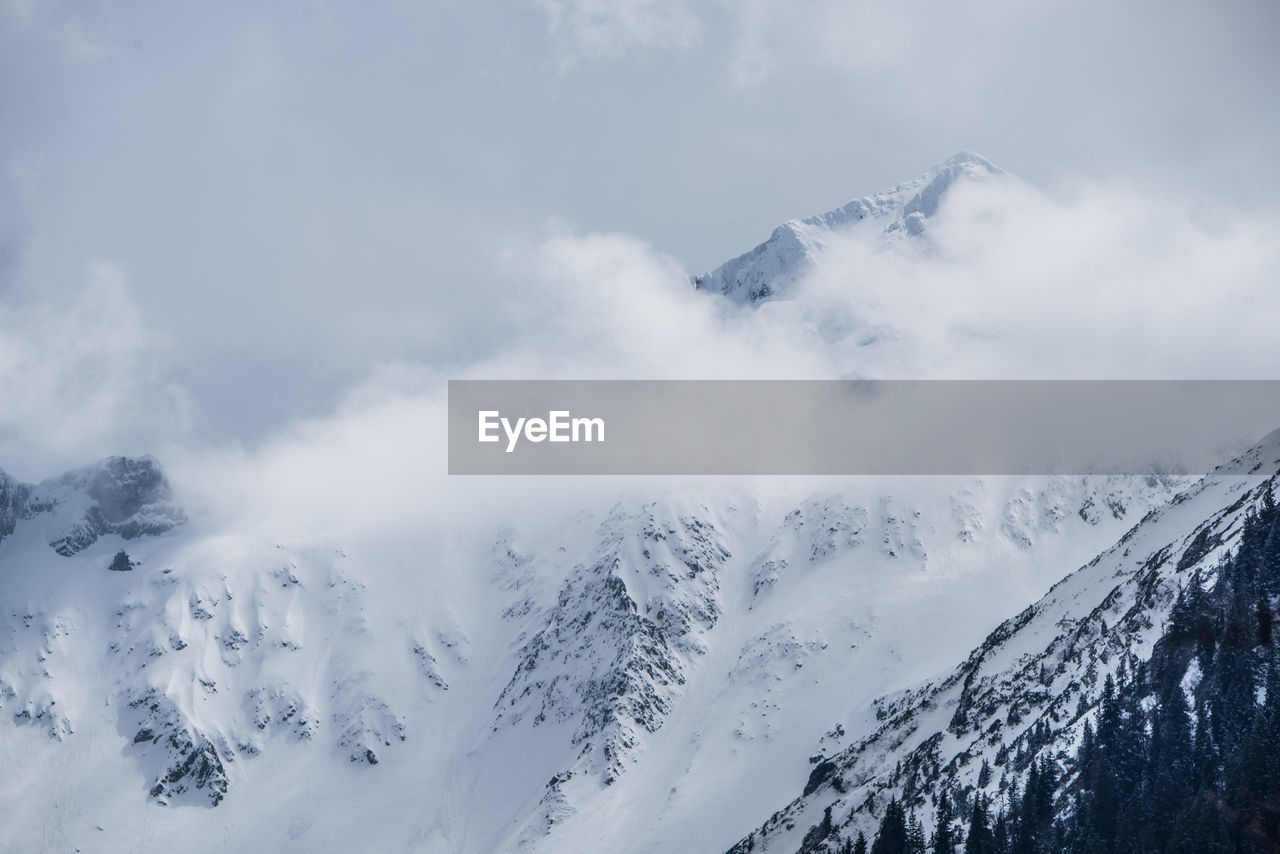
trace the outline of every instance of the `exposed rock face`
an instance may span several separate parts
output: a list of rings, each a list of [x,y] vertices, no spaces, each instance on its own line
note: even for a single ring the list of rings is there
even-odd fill
[[[136,726],[131,745],[132,750],[151,763],[162,765],[149,791],[150,796],[163,805],[182,803],[204,803],[216,807],[227,794],[228,780],[222,753],[212,741],[189,721],[172,701],[154,688],[127,704]]]
[[[58,520],[57,531],[49,545],[62,556],[70,556],[83,550],[105,535],[114,534],[126,539],[162,534],[186,522],[185,512],[175,501],[171,488],[158,462],[151,457],[132,458],[118,456],[107,458],[94,465],[71,471],[33,486],[20,483],[0,470],[0,540],[13,533],[19,521],[49,515]]]
[[[334,724],[338,731],[338,746],[347,751],[350,761],[376,765],[379,761],[377,751],[407,739],[407,731],[403,719],[385,702],[374,696],[359,693],[355,686],[343,684],[340,688],[343,693],[359,697],[334,714]]]
[[[14,532],[17,522],[22,518],[31,487],[16,480],[0,469],[0,541]]]
[[[578,568],[565,583],[544,627],[523,646],[516,671],[498,699],[495,728],[525,720],[535,727],[549,720],[577,722],[571,740],[582,747],[579,756],[609,784],[621,773],[642,732],[654,732],[661,726],[694,658],[703,650],[701,636],[712,628],[721,612],[718,575],[729,555],[723,536],[704,509],[699,516],[651,506],[638,514],[615,512],[601,530],[603,551],[593,563]]]
[[[68,473],[36,487],[28,504],[28,512],[47,512],[66,500],[66,494],[83,494],[92,502],[73,520],[63,535],[49,544],[60,554],[67,556],[77,553],[105,534],[115,534],[127,539],[161,534],[186,521],[185,513],[174,500],[171,488],[157,462],[151,457],[138,458],[110,457],[96,465]]]

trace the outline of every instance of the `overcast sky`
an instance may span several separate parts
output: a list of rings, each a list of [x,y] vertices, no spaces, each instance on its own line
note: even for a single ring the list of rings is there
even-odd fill
[[[299,417],[326,412],[348,389],[388,363],[424,363],[444,373],[496,353],[522,328],[523,246],[569,230],[628,234],[686,272],[702,272],[761,241],[778,222],[831,208],[915,175],[964,147],[1049,191],[1083,182],[1141,187],[1190,216],[1239,220],[1270,215],[1280,190],[1280,5],[1268,0],[1132,2],[984,0],[973,3],[844,0],[511,0],[507,2],[68,3],[4,0],[0,13],[0,432],[0,467],[31,477],[82,455],[150,450],[160,438],[253,444]]]

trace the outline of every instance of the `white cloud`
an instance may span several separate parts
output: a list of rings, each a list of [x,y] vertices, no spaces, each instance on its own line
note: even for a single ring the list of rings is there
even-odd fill
[[[927,242],[884,243],[880,236],[835,238],[819,266],[797,285],[792,297],[741,310],[717,296],[692,290],[685,271],[668,256],[627,235],[578,232],[561,225],[506,246],[511,311],[520,331],[499,353],[455,370],[408,362],[383,365],[326,415],[293,423],[256,448],[199,448],[174,457],[171,464],[192,509],[233,514],[238,524],[269,524],[273,533],[387,541],[431,529],[454,532],[536,507],[542,512],[615,500],[622,486],[615,480],[472,479],[446,476],[446,379],[451,378],[1083,378],[1267,378],[1280,359],[1280,295],[1271,284],[1280,276],[1280,250],[1270,238],[1280,224],[1275,218],[1219,215],[1209,224],[1172,200],[1113,185],[1088,185],[1054,196],[1012,180],[957,187],[930,223]]]
[[[617,56],[636,49],[655,50],[685,50],[699,43],[702,30],[701,20],[690,4],[681,0],[534,0],[535,4],[545,13],[549,30],[563,44],[566,61],[571,64],[578,59]]]
[[[0,0],[0,36],[5,28],[10,28],[24,39],[47,39],[57,47],[60,56],[75,63],[97,64],[109,56],[112,46],[79,14],[75,5],[58,2],[37,2],[33,0]]]
[[[127,450],[144,453],[141,443],[179,441],[186,429],[184,392],[167,382],[160,364],[165,344],[145,328],[122,271],[107,261],[89,263],[83,286],[61,299],[36,301],[17,307],[0,307],[0,433],[0,460],[23,476],[45,476],[53,467],[82,464],[92,457]]]
[[[815,268],[784,298],[747,310],[691,288],[687,272],[669,257],[626,235],[578,233],[560,226],[538,240],[510,245],[506,259],[513,276],[511,309],[522,331],[504,351],[467,369],[469,375],[499,378],[823,378],[1267,378],[1280,359],[1280,291],[1280,249],[1271,237],[1280,227],[1276,214],[1218,212],[1211,216],[1180,199],[1113,182],[1080,184],[1053,194],[1010,178],[955,186],[929,225],[925,240],[885,241],[877,229],[834,236]]]
[[[812,328],[828,348],[828,359],[855,373],[879,377],[996,378],[1267,378],[1280,359],[1278,339],[1267,331],[1280,324],[1280,295],[1272,285],[1280,275],[1280,251],[1270,236],[1280,224],[1274,214],[1223,215],[1208,223],[1178,198],[1147,194],[1119,184],[1079,186],[1054,196],[1013,180],[956,187],[929,227],[929,242],[903,250],[860,237],[833,241],[823,264],[798,288],[795,301],[772,309],[784,325]]]
[[[689,274],[672,258],[636,238],[623,234],[583,233],[558,224],[538,238],[510,243],[504,260],[512,280],[508,310],[519,318],[521,332],[504,350],[468,368],[470,375],[495,377],[636,378],[779,378],[810,375],[824,370],[819,353],[801,336],[775,334],[772,325],[691,287]]]
[[[745,310],[690,286],[687,272],[672,258],[628,235],[580,232],[560,224],[506,244],[503,257],[507,280],[500,324],[517,331],[492,355],[449,368],[406,361],[380,367],[327,414],[283,426],[256,449],[177,449],[184,432],[182,397],[158,366],[165,344],[146,328],[119,269],[98,262],[75,298],[0,312],[0,391],[9,403],[0,415],[0,458],[45,466],[37,475],[109,452],[157,451],[199,475],[203,490],[240,492],[240,498],[212,502],[274,514],[382,529],[404,519],[399,507],[421,505],[420,491],[450,498],[439,507],[453,507],[468,486],[444,477],[444,380],[451,376],[506,378],[768,378],[878,377],[1001,378],[1205,378],[1268,377],[1269,366],[1280,363],[1279,249],[1271,238],[1280,224],[1274,216],[1195,212],[1179,200],[1116,185],[1082,185],[1054,196],[1012,179],[956,188],[930,223],[927,241],[885,245],[880,238],[852,235],[831,241],[820,265],[785,298]]]
[[[64,50],[68,56],[78,61],[90,63],[100,62],[108,56],[108,47],[94,35],[80,19],[72,18],[65,22],[61,27],[60,39]]]
[[[1108,134],[1145,160],[1180,163],[1165,185],[1188,184],[1230,210],[1244,197],[1210,173],[1242,174],[1264,199],[1275,177],[1268,137],[1249,128],[1276,123],[1258,94],[1275,63],[1205,27],[1197,64],[1176,51],[1191,14],[1181,5],[1132,33],[1109,11],[1086,39],[1089,15],[1059,3],[1023,8],[1000,0],[964,7],[823,0],[548,0],[543,6],[435,3],[414,7],[207,7],[158,15],[61,2],[32,4],[0,3],[7,87],[0,169],[0,299],[69,286],[59,266],[103,254],[130,271],[130,289],[149,321],[174,339],[172,372],[190,389],[200,433],[252,442],[300,415],[322,411],[375,362],[398,359],[471,364],[522,319],[492,317],[527,287],[558,300],[573,286],[586,306],[595,282],[617,282],[635,305],[602,307],[598,346],[642,365],[676,352],[698,367],[801,365],[804,371],[824,370],[818,351],[795,334],[766,342],[777,307],[733,326],[722,319],[672,320],[708,311],[688,299],[674,262],[640,261],[642,243],[601,235],[566,235],[525,255],[542,270],[534,282],[492,272],[493,247],[507,234],[559,214],[583,226],[634,233],[703,270],[762,237],[779,220],[829,207],[909,176],[940,155],[969,144],[1038,179],[1081,165],[1072,150],[1101,148]],[[579,74],[557,74],[546,62],[549,41],[577,59],[627,54],[622,62],[579,63]],[[61,34],[81,32],[108,52],[93,66],[69,59]],[[672,286],[659,295],[623,282],[641,271]],[[1177,122],[1169,101],[1200,105],[1205,121]],[[568,284],[569,271],[592,256],[600,268]],[[568,328],[557,346],[590,339],[591,330]],[[1041,37],[1056,15],[1067,20],[1053,41]],[[643,328],[630,324],[626,312],[658,317]],[[1175,57],[1183,70],[1153,87]],[[1128,164],[1098,155],[1112,173]],[[743,89],[725,85],[728,66]],[[1252,74],[1232,63],[1253,57]]]

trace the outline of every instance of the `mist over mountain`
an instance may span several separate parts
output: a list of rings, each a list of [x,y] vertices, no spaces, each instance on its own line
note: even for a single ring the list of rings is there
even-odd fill
[[[696,288],[716,291],[738,302],[755,303],[784,294],[789,286],[811,269],[832,235],[872,230],[886,240],[924,236],[930,219],[937,213],[943,197],[956,183],[997,179],[1006,174],[977,153],[966,150],[930,169],[922,176],[875,195],[857,199],[841,207],[823,214],[787,222],[775,229],[768,240],[748,252],[693,280]]]
[[[592,485],[553,497],[529,486],[506,500],[457,488],[439,500],[403,449],[425,441],[415,428],[439,409],[373,393],[351,398],[338,425],[317,424],[259,457],[180,461],[175,481],[156,458],[113,457],[32,485],[0,474],[0,746],[10,771],[0,783],[9,850],[143,850],[700,851],[838,851],[860,832],[872,840],[892,802],[932,831],[938,802],[963,819],[977,802],[1009,810],[1033,773],[1052,774],[1056,799],[1084,760],[1071,759],[1112,692],[1143,692],[1137,672],[1168,635],[1166,622],[1193,582],[1212,592],[1217,566],[1238,549],[1246,522],[1272,499],[1275,441],[1254,447],[1257,476],[778,479]],[[976,154],[964,153],[893,189],[779,228],[762,246],[671,292],[695,325],[751,327],[784,311],[824,311],[832,274],[865,248],[892,264],[923,264],[953,249],[956,221],[985,193],[1017,182]],[[873,353],[911,343],[902,313],[890,335],[812,354],[852,359],[832,373],[884,367]],[[826,342],[850,342],[850,329],[825,328]],[[887,331],[869,303],[858,321]]]

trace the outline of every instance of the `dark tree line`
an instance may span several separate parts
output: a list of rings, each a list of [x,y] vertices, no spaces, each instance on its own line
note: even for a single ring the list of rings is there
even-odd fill
[[[1032,750],[1011,763],[1026,770],[1021,787],[1010,785],[998,810],[980,793],[936,792],[935,832],[927,842],[914,815],[896,800],[890,802],[871,844],[861,837],[840,841],[840,854],[1099,854],[1280,854],[1280,631],[1274,624],[1280,592],[1280,511],[1268,493],[1260,509],[1245,518],[1237,554],[1219,565],[1215,583],[1196,573],[1178,596],[1165,631],[1147,663],[1106,676],[1095,715],[1085,724],[1075,751],[1061,762]],[[984,763],[983,775],[990,780],[990,767]]]

